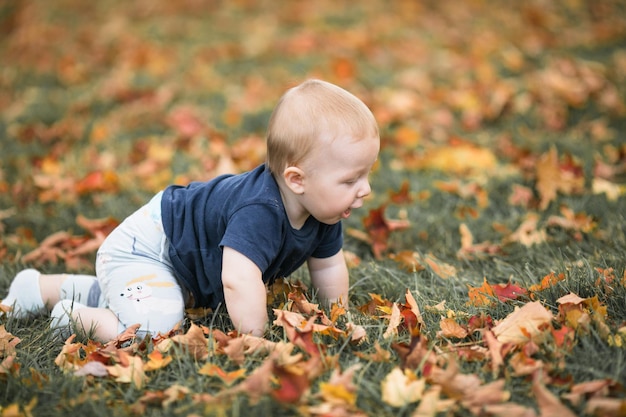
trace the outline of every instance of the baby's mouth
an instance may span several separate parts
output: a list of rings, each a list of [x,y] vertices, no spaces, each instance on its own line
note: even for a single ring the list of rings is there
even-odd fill
[[[351,209],[348,209],[342,213],[342,218],[346,219],[350,216],[351,212]]]

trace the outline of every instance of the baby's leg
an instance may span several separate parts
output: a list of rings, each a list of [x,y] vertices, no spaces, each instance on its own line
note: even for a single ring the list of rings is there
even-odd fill
[[[39,281],[42,297],[46,306],[49,310],[61,300],[72,300],[91,307],[96,307],[101,306],[102,302],[101,297],[101,291],[96,277],[91,275],[71,274],[56,274],[54,275],[41,275]]]
[[[17,318],[23,318],[30,314],[42,314],[47,312],[61,300],[73,300],[92,307],[98,306],[101,302],[101,292],[95,276],[81,275],[60,274],[44,275],[33,269],[26,269],[17,274],[10,286],[8,295],[2,300],[2,304],[14,307],[12,315]]]
[[[89,307],[74,301],[68,300],[62,300],[56,304],[51,313],[52,320],[51,327],[58,337],[64,340],[66,339],[77,330],[81,331],[85,334],[91,335],[96,339],[105,342],[112,340],[118,335],[120,325],[119,321],[113,312],[107,308],[103,308]]]
[[[134,324],[139,324],[138,335],[143,336],[149,333],[155,336],[160,333],[167,333],[177,326],[184,318],[185,301],[181,287],[176,278],[168,253],[168,243],[163,230],[160,213],[160,192],[146,205],[124,220],[105,240],[99,250],[96,259],[96,271],[102,294],[103,304],[112,311],[119,321],[118,334]]]

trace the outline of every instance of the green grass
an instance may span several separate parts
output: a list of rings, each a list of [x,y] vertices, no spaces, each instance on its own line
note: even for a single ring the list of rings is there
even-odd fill
[[[4,294],[16,272],[28,266],[20,258],[52,233],[63,230],[82,236],[76,217],[123,219],[163,186],[181,176],[208,178],[220,156],[211,147],[223,137],[232,146],[249,136],[262,136],[272,106],[287,87],[313,75],[339,84],[363,98],[381,121],[382,150],[379,167],[372,176],[373,193],[365,207],[345,222],[346,229],[364,230],[363,217],[385,203],[388,218],[407,217],[412,227],[391,233],[384,259],[374,259],[369,245],[347,234],[344,247],[361,258],[361,265],[351,270],[351,320],[367,329],[368,340],[358,345],[324,335],[316,338],[343,371],[358,362],[356,408],[371,416],[411,416],[417,404],[395,409],[381,398],[381,382],[401,360],[393,346],[411,341],[406,330],[390,340],[382,338],[388,322],[362,314],[355,308],[368,302],[372,293],[401,304],[408,288],[416,298],[426,322],[422,332],[434,350],[450,348],[449,342],[437,336],[441,316],[453,312],[461,325],[480,313],[500,321],[528,299],[477,306],[468,304],[468,288],[511,281],[528,289],[550,273],[565,274],[565,279],[533,296],[557,315],[559,298],[571,292],[587,299],[596,296],[607,312],[605,324],[613,336],[626,325],[626,222],[625,171],[610,179],[623,190],[615,201],[590,191],[597,159],[616,167],[626,164],[625,112],[626,80],[624,3],[610,0],[589,7],[573,2],[555,2],[550,7],[502,5],[498,2],[383,2],[315,2],[315,6],[295,2],[177,3],[131,3],[108,0],[92,5],[66,0],[56,7],[42,1],[16,1],[0,6],[0,194],[0,294]],[[50,335],[48,318],[17,320],[0,315],[0,324],[22,341],[17,346],[18,370],[0,377],[0,417],[14,404],[36,416],[89,415],[97,416],[308,415],[303,405],[283,404],[267,396],[255,403],[243,394],[217,404],[200,400],[199,394],[216,395],[226,388],[221,380],[197,373],[204,363],[178,351],[169,366],[149,373],[150,380],[140,389],[109,377],[78,377],[61,370],[54,361],[63,346]],[[572,384],[599,379],[616,381],[607,396],[626,400],[626,339],[621,347],[612,345],[601,327],[592,323],[587,331],[579,328],[571,350],[560,350],[547,341],[533,357],[548,364],[549,389],[558,396],[570,392]],[[555,146],[561,156],[570,154],[585,174],[586,187],[581,194],[561,193],[546,210],[511,205],[508,199],[515,184],[531,188],[538,199],[534,170],[500,149],[505,136],[529,155],[538,156]],[[428,150],[447,146],[449,137],[459,137],[495,152],[499,169],[474,173],[411,168],[410,161]],[[560,65],[573,61],[576,70],[596,69],[622,106],[606,107],[600,91],[591,92],[581,104],[571,104],[537,80]],[[502,244],[502,253],[473,260],[457,259],[461,238],[458,226],[465,222],[478,242],[501,243],[508,231],[516,230],[530,212],[537,215],[547,241],[528,247],[515,242]],[[63,179],[81,180],[91,171],[113,169],[120,183],[115,191],[91,190],[78,196],[67,190],[46,201],[36,176],[47,175],[58,185]],[[529,376],[514,376],[509,357],[500,374],[494,377],[484,361],[459,361],[462,373],[478,375],[485,383],[503,377],[513,402],[537,408]],[[456,275],[445,279],[429,268],[410,273],[386,256],[405,250],[433,256],[457,269]],[[180,136],[167,117],[180,106],[192,107],[206,125],[202,133],[191,139]],[[545,224],[552,215],[561,215],[561,206],[594,219],[597,228],[583,233]],[[480,184],[488,196],[486,207],[479,207],[474,195],[462,196],[438,189],[438,181]],[[503,82],[511,84],[514,98],[499,116],[488,116],[488,98]],[[154,144],[173,150],[171,159],[143,176],[137,170]],[[166,407],[158,400],[142,409],[140,399],[147,393],[159,393],[175,385],[189,390]],[[410,204],[388,204],[390,191],[397,191],[406,180],[415,198]],[[375,341],[392,354],[389,362],[368,362],[355,355],[359,352],[373,353]],[[231,327],[227,317],[222,311],[197,322],[226,332]],[[461,121],[468,110],[485,113],[477,129],[466,129]],[[544,111],[565,111],[562,128],[550,129]],[[241,366],[250,374],[262,364],[266,355],[249,355]],[[228,371],[239,369],[226,355],[212,355],[208,360]],[[598,285],[599,270],[613,268],[616,279],[609,287]],[[403,145],[398,136],[405,127],[418,133],[415,143]],[[332,374],[330,368],[309,386],[314,395]],[[266,337],[275,342],[287,340],[282,328],[274,326]],[[66,270],[64,263],[33,265],[48,273]],[[451,123],[437,124],[439,110],[450,110]],[[464,92],[480,103],[475,108],[454,94]],[[587,401],[575,406],[562,400],[575,414],[582,415]],[[474,415],[459,405],[445,415]],[[461,343],[481,345],[481,337],[473,334]],[[506,58],[517,52],[523,63],[516,67]],[[292,279],[308,282],[306,271],[298,271]],[[342,62],[352,66],[347,74],[336,68]],[[153,350],[153,342],[147,339],[142,354]],[[445,300],[446,313],[431,309]]]

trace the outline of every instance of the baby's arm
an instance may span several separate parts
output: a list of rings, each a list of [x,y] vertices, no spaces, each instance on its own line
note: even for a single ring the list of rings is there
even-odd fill
[[[266,293],[265,286],[262,280],[262,272],[251,260],[239,252],[229,247],[223,247],[222,282],[227,310],[235,329],[242,333],[250,333],[256,336],[263,336],[268,320],[266,302]]]
[[[309,258],[308,262],[308,266],[313,286],[318,292],[318,295],[321,301],[328,304],[340,302],[347,307],[348,301],[349,277],[347,266],[341,249],[337,254],[328,258]]]

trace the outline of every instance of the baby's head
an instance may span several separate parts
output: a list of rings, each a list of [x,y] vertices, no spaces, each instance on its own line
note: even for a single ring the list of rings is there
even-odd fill
[[[299,165],[317,149],[336,139],[349,139],[353,141],[365,139],[379,138],[378,126],[372,113],[362,101],[347,91],[328,82],[311,79],[287,91],[280,99],[273,112],[269,122],[267,137],[267,157],[266,164],[274,175],[280,175],[286,167]]]

